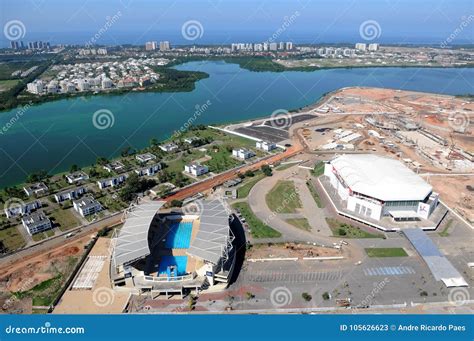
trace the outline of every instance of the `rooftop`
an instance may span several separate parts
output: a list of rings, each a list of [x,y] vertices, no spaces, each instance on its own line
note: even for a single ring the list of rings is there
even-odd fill
[[[352,154],[348,155],[341,155],[330,162],[352,191],[385,201],[399,201],[422,200],[432,191],[432,187],[416,174],[400,162],[394,159],[379,156],[371,154]]]

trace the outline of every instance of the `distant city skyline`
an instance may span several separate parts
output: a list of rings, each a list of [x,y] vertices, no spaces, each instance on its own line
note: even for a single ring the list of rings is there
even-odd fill
[[[262,42],[274,37],[279,41],[291,41],[297,44],[322,43],[353,43],[361,41],[361,27],[365,22],[375,23],[378,33],[373,42],[384,43],[419,43],[440,44],[451,36],[451,44],[474,44],[474,6],[472,1],[463,0],[453,1],[378,1],[374,0],[310,1],[191,1],[166,1],[154,2],[143,0],[97,1],[84,1],[34,0],[22,1],[4,0],[1,4],[0,18],[2,27],[1,46],[8,47],[10,43],[5,31],[9,22],[18,21],[24,26],[22,40],[26,42],[39,40],[57,44],[85,44],[96,37],[94,43],[106,45],[128,44],[141,45],[147,41],[168,40],[172,44],[230,44],[234,42]],[[187,23],[198,24],[198,36],[188,39],[184,36],[183,26]]]

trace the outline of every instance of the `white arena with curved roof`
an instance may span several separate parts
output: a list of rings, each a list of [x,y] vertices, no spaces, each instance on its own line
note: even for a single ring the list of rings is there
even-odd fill
[[[384,217],[391,217],[395,221],[411,221],[428,218],[434,210],[438,204],[438,194],[433,191],[432,187],[417,174],[395,159],[369,154],[349,154],[339,156],[325,164],[324,174],[329,180],[330,185],[339,198],[344,202],[347,210],[363,217],[378,221]]]

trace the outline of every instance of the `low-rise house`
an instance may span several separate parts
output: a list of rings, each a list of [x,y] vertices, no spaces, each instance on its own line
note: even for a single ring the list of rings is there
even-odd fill
[[[88,180],[89,178],[89,177],[85,172],[81,171],[79,171],[66,175],[66,180],[67,178],[68,183],[72,184],[75,183],[82,181]]]
[[[102,210],[102,206],[101,205],[98,201],[91,197],[87,197],[74,201],[73,202],[73,206],[76,211],[83,217],[94,214]]]
[[[191,163],[193,164],[185,165],[185,172],[189,173],[195,176],[199,176],[209,172],[209,170],[207,166],[201,165],[197,163]]]
[[[147,161],[155,160],[156,158],[156,156],[154,154],[150,153],[143,153],[145,154],[140,154],[136,155],[136,158],[139,162],[144,163],[149,162]]]
[[[162,150],[166,152],[172,152],[178,149],[180,147],[174,143],[166,143],[168,144],[161,145],[158,147]]]
[[[52,224],[49,218],[42,212],[37,212],[27,215],[22,218],[22,223],[29,235],[32,235],[38,233],[43,232],[52,228]]]
[[[155,163],[157,164],[150,165],[146,167],[140,168],[135,170],[135,173],[139,175],[140,176],[145,176],[143,175],[151,176],[157,173],[157,172],[161,170],[161,164],[159,163]]]
[[[276,148],[276,144],[271,142],[265,141],[258,141],[257,140],[256,145],[257,148],[268,152]]]
[[[191,136],[193,137],[188,137],[184,139],[184,142],[188,144],[193,144],[195,142],[200,141],[200,138],[199,138],[195,136]]]
[[[57,203],[59,203],[68,200],[72,200],[77,199],[86,192],[86,188],[84,187],[76,187],[78,188],[74,188],[62,191],[53,195]]]
[[[118,173],[124,170],[125,167],[124,164],[119,161],[114,161],[103,166],[103,168],[109,172],[116,172]]]
[[[232,155],[237,158],[242,160],[246,160],[256,155],[255,154],[253,151],[242,148],[238,149],[235,149],[232,151]]]
[[[25,192],[28,196],[36,195],[37,196],[41,196],[47,194],[49,189],[43,182],[39,182],[31,185],[27,187],[23,187],[23,188]]]
[[[10,205],[4,209],[7,218],[13,218],[19,216],[23,216],[29,214],[34,211],[40,208],[42,203],[38,200],[37,200],[27,203],[22,203],[14,204]]]
[[[97,183],[100,189],[103,189],[109,187],[113,187],[117,186],[121,184],[126,180],[127,176],[125,174],[105,179],[100,179],[102,180],[97,181]]]

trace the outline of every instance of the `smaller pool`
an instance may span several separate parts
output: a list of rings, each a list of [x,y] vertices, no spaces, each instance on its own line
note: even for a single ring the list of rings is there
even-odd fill
[[[187,260],[187,256],[162,256],[158,271],[159,275],[166,275],[168,266],[172,266],[173,265],[177,266],[178,274],[179,276],[186,274]]]

